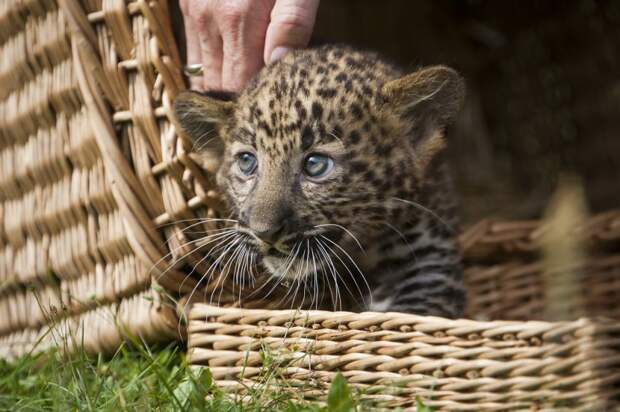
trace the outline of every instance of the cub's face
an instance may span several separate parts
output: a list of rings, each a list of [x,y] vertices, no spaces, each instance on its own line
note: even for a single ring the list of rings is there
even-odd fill
[[[175,102],[175,110],[181,129],[200,146],[224,148],[216,178],[220,189],[226,196],[238,231],[244,234],[243,243],[260,255],[263,265],[275,277],[304,278],[351,253],[380,225],[402,218],[402,204],[389,201],[394,198],[412,199],[434,154],[443,147],[442,129],[460,104],[462,97],[462,81],[455,72],[444,67],[429,68],[404,77],[375,57],[339,48],[323,49],[297,52],[264,69],[239,96],[228,99],[188,92],[180,95]]]

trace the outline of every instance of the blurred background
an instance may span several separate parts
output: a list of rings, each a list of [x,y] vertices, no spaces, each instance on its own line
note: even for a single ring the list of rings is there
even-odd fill
[[[341,42],[378,51],[408,69],[439,63],[452,66],[464,75],[468,84],[468,97],[465,110],[449,132],[451,156],[465,223],[470,223],[484,217],[526,218],[540,216],[563,175],[577,176],[584,186],[587,205],[594,212],[620,206],[620,1],[571,0],[567,1],[514,0],[510,1],[453,0],[414,1],[410,0],[323,0],[319,9],[314,43]]]

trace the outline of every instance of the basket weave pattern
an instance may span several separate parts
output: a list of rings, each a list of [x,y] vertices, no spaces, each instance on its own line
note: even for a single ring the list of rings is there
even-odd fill
[[[588,257],[575,268],[570,265],[547,268],[541,257],[541,240],[551,228],[549,224],[536,221],[515,221],[511,222],[491,220],[482,221],[465,231],[460,238],[466,268],[465,280],[468,296],[466,314],[470,318],[526,320],[543,317],[550,302],[547,279],[553,280],[564,271],[578,270],[580,274],[578,288],[579,302],[572,301],[573,296],[564,296],[563,305],[569,310],[581,309],[580,315],[592,317],[602,316],[620,320],[620,210],[613,210],[591,217],[571,228],[568,236],[579,239],[587,250]]]
[[[441,410],[561,410],[602,410],[618,401],[620,388],[620,323],[610,321],[594,322],[586,319],[570,322],[529,322],[452,320],[395,313],[372,313],[269,311],[222,308],[198,304],[191,311],[189,350],[190,361],[196,365],[209,365],[214,377],[223,388],[240,390],[264,379],[263,358],[259,351],[268,352],[281,363],[276,383],[286,389],[306,392],[310,398],[322,394],[337,371],[341,371],[349,383],[364,393],[362,398],[389,406],[412,406],[418,394],[427,404]]]
[[[169,100],[184,87],[180,71],[180,61],[171,33],[166,2],[103,0],[82,1],[29,0],[0,2],[0,250],[0,356],[11,357],[29,351],[36,342],[39,350],[70,337],[93,351],[112,350],[120,343],[122,328],[150,340],[169,339],[177,334],[176,315],[151,288],[153,279],[174,293],[187,293],[197,284],[171,265],[175,257],[187,252],[181,230],[176,225],[156,229],[174,220],[195,217],[191,209],[216,203],[217,198],[210,189],[213,183],[188,169],[198,170],[181,146],[168,115]],[[173,251],[170,258],[166,237]]]

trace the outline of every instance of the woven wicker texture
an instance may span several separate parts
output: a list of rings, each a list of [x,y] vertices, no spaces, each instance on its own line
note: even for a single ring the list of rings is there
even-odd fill
[[[178,230],[174,227],[157,230],[157,225],[168,223],[199,203],[211,204],[206,190],[200,190],[177,164],[191,163],[182,153],[167,113],[170,100],[183,85],[179,69],[180,63],[171,33],[165,2],[105,0],[82,1],[27,0],[0,1],[0,223],[0,357],[16,356],[38,344],[38,350],[54,343],[82,343],[91,351],[112,350],[119,345],[123,330],[142,335],[145,340],[170,339],[178,335],[175,309],[152,290],[152,279],[174,292],[190,292],[195,283],[169,264],[165,235],[173,238]]]
[[[568,262],[549,267],[541,256],[541,245],[545,236],[552,228],[550,224],[536,221],[521,221],[509,222],[486,220],[468,229],[460,238],[466,266],[465,279],[468,296],[466,312],[468,317],[479,319],[497,319],[520,320],[538,319],[559,320],[547,310],[553,305],[562,304],[565,310],[566,319],[575,319],[578,315],[593,316],[604,316],[620,320],[620,211],[614,210],[592,217],[570,228],[566,234],[567,239],[580,241],[587,253],[582,262]],[[555,283],[563,283],[562,274],[571,271],[578,273],[575,295],[561,296],[561,303],[549,295]],[[561,243],[553,246],[561,248]]]
[[[191,310],[189,330],[189,361],[195,365],[209,365],[214,377],[223,388],[240,391],[258,381],[266,382],[261,351],[270,353],[280,368],[271,382],[287,390],[304,392],[310,397],[324,395],[329,383],[339,369],[353,387],[360,389],[363,399],[389,407],[414,407],[416,395],[421,396],[426,404],[440,410],[584,410],[609,410],[618,404],[620,389],[620,326],[619,322],[582,320],[570,322],[480,322],[468,320],[452,320],[395,313],[306,312],[221,308],[198,304]]]

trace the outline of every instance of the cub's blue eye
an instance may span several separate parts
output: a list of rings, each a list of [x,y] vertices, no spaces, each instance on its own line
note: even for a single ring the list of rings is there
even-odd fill
[[[257,161],[256,157],[252,154],[247,152],[242,152],[237,157],[237,163],[240,170],[243,174],[248,176],[252,175],[256,171],[257,165]]]
[[[327,176],[332,170],[334,165],[334,161],[329,157],[325,155],[319,154],[312,154],[305,158],[303,167],[306,175],[310,177],[317,178],[321,178]]]

